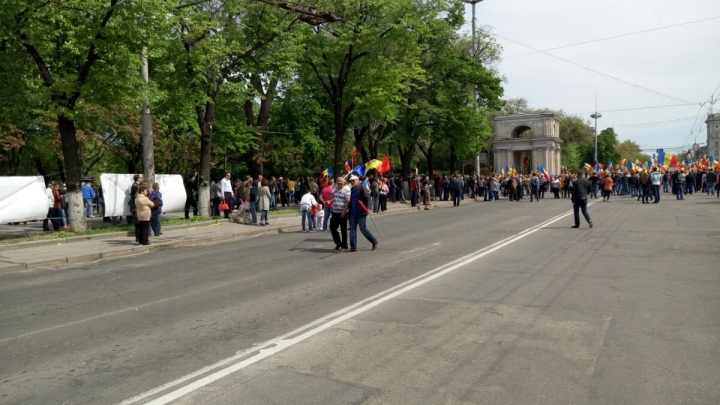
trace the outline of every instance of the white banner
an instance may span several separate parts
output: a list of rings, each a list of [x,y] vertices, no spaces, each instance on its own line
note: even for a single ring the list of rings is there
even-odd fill
[[[46,219],[48,212],[48,199],[46,193],[46,187],[42,176],[14,176],[12,177],[0,177],[0,223],[22,222],[31,220]]]
[[[129,202],[130,198],[130,192],[133,181],[133,174],[115,174],[103,173],[100,178],[105,205],[105,216],[122,216],[131,214]],[[155,174],[155,180],[160,186],[160,191],[163,197],[163,212],[174,212],[184,210],[186,199],[186,195],[182,175],[169,175]],[[148,190],[152,191],[151,184]]]

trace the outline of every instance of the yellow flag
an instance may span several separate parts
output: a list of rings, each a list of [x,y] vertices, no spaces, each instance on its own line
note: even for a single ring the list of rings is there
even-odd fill
[[[379,160],[375,159],[374,159],[364,164],[367,170],[371,170],[376,168],[381,165],[382,165],[383,162]]]

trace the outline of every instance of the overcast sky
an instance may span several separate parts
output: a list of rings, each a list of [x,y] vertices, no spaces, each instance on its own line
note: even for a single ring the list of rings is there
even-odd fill
[[[607,127],[614,127],[620,141],[630,139],[638,143],[649,154],[659,147],[669,151],[680,151],[672,148],[687,147],[696,140],[700,144],[706,143],[706,127],[704,122],[710,103],[700,107],[699,103],[708,101],[715,90],[716,99],[720,95],[720,40],[720,18],[598,42],[549,51],[547,53],[630,83],[626,84],[517,44],[513,41],[541,50],[720,16],[720,0],[603,0],[486,0],[476,5],[478,27],[488,27],[503,47],[503,60],[497,69],[508,79],[504,84],[506,98],[525,97],[531,108],[560,109],[589,119],[589,113],[595,110],[596,91],[599,110],[603,116],[598,122],[598,132]],[[691,105],[617,112],[609,112],[616,110],[682,104],[686,102],[696,103]],[[467,31],[471,26],[471,5],[466,5]],[[720,102],[716,102],[714,112],[720,112]]]

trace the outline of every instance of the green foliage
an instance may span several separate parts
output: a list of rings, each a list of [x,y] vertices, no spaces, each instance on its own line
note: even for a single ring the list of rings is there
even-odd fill
[[[643,153],[639,145],[630,139],[618,144],[616,148],[620,154],[620,159],[626,159],[629,161],[635,161],[635,159],[639,159],[644,162],[646,162],[652,158],[648,155]]]
[[[590,126],[590,122],[576,116],[567,116],[563,115],[560,119],[559,135],[565,144],[575,144],[579,147],[585,147],[592,143],[594,148],[594,128]]]
[[[617,149],[617,137],[613,128],[608,128],[599,133],[597,139],[597,144],[598,162],[605,165],[611,160],[615,165],[620,161],[621,157],[620,153]],[[594,164],[594,143],[585,146],[581,149],[584,163]]]
[[[336,166],[348,158],[352,128],[367,127],[375,142],[373,155],[383,154],[390,144],[407,158],[392,156],[394,168],[416,164],[415,147],[437,149],[444,159],[452,145],[456,158],[470,161],[478,149],[487,148],[492,134],[487,112],[501,109],[501,79],[491,66],[497,59],[500,49],[487,32],[480,31],[476,43],[458,32],[464,24],[465,4],[452,0],[323,0],[312,3],[318,12],[342,16],[346,22],[307,24],[308,19],[281,6],[255,1],[208,1],[177,9],[178,1],[64,0],[60,2],[0,0],[0,153],[0,169],[5,174],[71,172],[75,174],[141,171],[142,154],[140,115],[141,101],[148,101],[152,107],[156,168],[159,173],[192,173],[200,166],[213,175],[226,166],[236,175],[250,170],[257,164],[272,175],[296,176],[316,173],[332,163]],[[68,155],[68,133],[60,133],[59,116],[72,121],[76,146]],[[140,80],[140,51],[148,48],[150,83]]]

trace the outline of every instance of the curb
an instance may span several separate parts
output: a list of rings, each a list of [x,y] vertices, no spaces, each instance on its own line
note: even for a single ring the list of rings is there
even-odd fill
[[[74,243],[89,240],[99,240],[108,239],[120,236],[133,236],[133,230],[129,231],[123,231],[111,232],[94,235],[84,235],[61,238],[26,242],[21,242],[13,244],[0,245],[0,252],[13,250],[28,249],[50,245]],[[185,224],[167,226],[162,229],[173,230],[186,229],[199,226],[209,226],[222,223],[222,220],[211,220]]]
[[[84,263],[107,259],[116,258],[152,252],[164,248],[174,248],[186,246],[193,246],[204,243],[223,242],[245,238],[272,234],[293,233],[301,230],[301,224],[275,228],[253,229],[209,237],[207,236],[179,241],[172,241],[164,243],[153,244],[149,246],[135,246],[130,248],[98,253],[88,254],[30,263],[21,263],[6,267],[0,269],[0,274],[7,274],[68,264]],[[23,243],[16,245],[0,246],[0,251],[37,247],[58,244],[74,243],[94,238],[86,236],[77,236],[79,237],[61,238],[54,240],[40,241]],[[219,222],[214,220],[188,224],[179,225],[165,228],[174,229],[181,229],[190,228],[202,224],[210,226]],[[408,209],[380,214],[380,217],[401,214],[413,213],[417,211]],[[124,235],[133,236],[130,232],[115,232],[100,235],[105,239]],[[432,209],[451,207],[450,205],[434,207]],[[286,217],[299,217],[299,215],[289,215]]]

